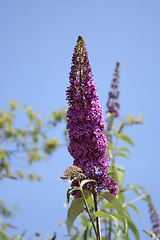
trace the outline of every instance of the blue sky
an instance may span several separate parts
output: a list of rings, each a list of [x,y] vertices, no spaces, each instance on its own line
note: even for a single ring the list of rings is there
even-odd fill
[[[49,0],[7,1],[0,0],[0,83],[1,95],[0,108],[5,108],[8,101],[13,99],[21,103],[29,104],[33,109],[41,112],[42,116],[46,116],[54,109],[59,109],[66,104],[65,91],[68,85],[68,77],[73,51],[78,35],[81,34],[85,40],[94,78],[97,84],[100,101],[105,113],[105,108],[113,72],[116,62],[120,60],[120,101],[121,107],[120,112],[122,119],[130,114],[137,116],[142,113],[144,114],[144,125],[134,127],[128,132],[135,142],[135,149],[130,162],[121,162],[127,169],[126,183],[140,184],[146,187],[150,193],[158,211],[160,196],[160,189],[158,185],[158,179],[160,164],[158,151],[160,142],[160,134],[159,121],[160,117],[159,104],[160,100],[159,95],[160,85],[159,81],[160,59],[160,32],[159,28],[160,20],[160,0],[139,0],[129,1],[125,0],[117,1],[102,0],[98,1],[94,0]],[[72,163],[72,159],[66,149],[59,149],[48,162],[34,167],[44,176],[41,184],[24,181],[20,182],[5,181],[1,182],[1,195],[11,207],[16,202],[20,208],[13,219],[13,224],[18,226],[19,233],[27,228],[29,236],[35,231],[41,231],[46,234],[58,229],[58,239],[62,239],[66,229],[57,227],[60,220],[66,218],[66,211],[63,207],[67,185],[59,177],[66,167]],[[144,203],[141,207],[143,211],[143,221],[136,219],[141,228],[150,228],[148,209]],[[141,233],[142,239],[148,238]]]

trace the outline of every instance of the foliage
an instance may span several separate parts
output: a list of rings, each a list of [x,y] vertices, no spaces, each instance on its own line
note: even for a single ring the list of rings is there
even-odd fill
[[[113,125],[112,130],[112,138],[114,142],[109,143],[108,153],[110,156],[111,165],[109,173],[115,179],[119,186],[119,192],[117,198],[108,192],[98,194],[98,206],[100,210],[96,211],[94,205],[93,194],[89,193],[86,199],[89,208],[93,214],[92,217],[94,222],[96,221],[95,217],[100,217],[102,229],[101,228],[102,235],[102,239],[113,239],[113,235],[115,239],[124,239],[126,234],[126,239],[129,239],[129,233],[127,230],[127,221],[128,223],[128,227],[133,233],[136,240],[140,239],[138,230],[135,223],[131,219],[129,212],[132,208],[140,217],[140,210],[136,207],[134,203],[142,199],[148,200],[147,197],[147,193],[143,187],[139,186],[131,185],[123,186],[125,175],[125,169],[121,166],[116,166],[116,159],[119,157],[127,158],[128,159],[131,154],[131,150],[126,144],[123,146],[118,148],[118,141],[126,143],[132,147],[134,146],[133,142],[130,137],[125,134],[122,130],[127,126],[133,125],[133,121],[129,122],[128,117],[126,121],[121,121],[121,125],[115,128]],[[81,227],[76,230],[75,228],[71,230],[75,234],[71,236],[76,238],[74,239],[94,239],[93,226],[88,227],[88,222],[92,222],[88,218],[85,211],[80,216],[81,210],[76,216],[80,218],[80,223]],[[127,191],[132,191],[138,196],[129,202],[125,202]],[[72,186],[69,191],[77,191],[80,189],[75,187],[75,190]],[[141,124],[140,118],[136,119],[134,117],[134,122],[138,122]],[[67,225],[70,224],[70,218],[67,218]],[[82,229],[83,233],[79,233],[79,229]],[[75,211],[76,207],[75,205],[73,211]],[[79,202],[77,206],[78,209]],[[69,210],[71,213],[71,208]],[[115,141],[116,147],[114,144]],[[111,135],[111,131],[109,134]],[[73,225],[73,219],[72,222]]]
[[[22,166],[17,169],[13,163],[22,161],[30,166],[34,163],[37,163],[48,158],[58,147],[62,145],[56,137],[50,137],[52,132],[59,122],[66,121],[66,112],[64,108],[59,111],[54,111],[48,116],[46,120],[43,120],[38,112],[34,112],[28,105],[20,105],[14,101],[10,101],[7,110],[0,110],[0,179],[8,178],[12,180],[17,180],[27,178],[32,181],[36,180],[40,181],[42,177],[33,172],[27,173],[23,171]],[[13,210],[9,210],[6,206],[4,201],[0,200],[0,234],[1,238],[5,240],[6,236],[4,232],[8,228],[16,228],[7,222],[11,215]],[[16,236],[10,239],[15,239],[19,240],[23,238],[23,233],[22,236]],[[20,124],[24,121],[24,125]]]
[[[63,179],[70,179],[70,187],[67,192],[67,200],[70,205],[68,211],[66,224],[68,233],[67,237],[72,240],[80,239],[84,240],[95,239],[99,240],[124,239],[129,240],[131,231],[136,240],[140,240],[139,231],[135,223],[132,219],[131,210],[134,210],[141,218],[141,211],[136,207],[136,202],[142,200],[148,203],[152,212],[157,219],[152,222],[159,221],[151,200],[146,190],[141,186],[129,184],[124,185],[124,181],[126,172],[124,167],[117,165],[117,159],[121,160],[130,158],[134,143],[130,136],[126,135],[126,128],[134,125],[143,124],[143,116],[141,115],[137,118],[131,115],[124,119],[120,119],[119,125],[115,124],[115,120],[119,115],[119,105],[118,100],[119,92],[118,88],[119,80],[119,70],[120,64],[117,63],[112,86],[114,91],[109,93],[109,99],[107,103],[108,110],[106,116],[106,125],[105,134],[108,140],[108,150],[106,152],[110,159],[110,168],[108,174],[111,180],[114,179],[117,183],[119,187],[119,191],[116,197],[106,190],[96,191],[95,187],[96,181],[92,179],[87,178],[81,169],[74,166],[69,167],[61,177]],[[13,158],[18,162],[22,157],[28,165],[42,161],[52,154],[61,144],[56,137],[51,137],[51,131],[62,121],[66,121],[66,111],[64,107],[59,111],[54,111],[49,115],[47,119],[43,120],[38,112],[34,112],[28,105],[20,105],[14,101],[8,103],[8,110],[0,110],[0,179],[7,178],[14,180],[22,179],[26,177],[30,180],[41,180],[41,176],[31,172],[27,174],[20,168],[16,168],[11,163]],[[2,222],[2,218],[6,220],[12,215],[12,211],[7,208],[4,201],[0,200],[0,239],[5,240],[21,240],[25,237],[25,232],[17,236],[8,237],[6,229],[15,227],[8,223],[8,221]],[[52,240],[56,239],[56,233],[52,236],[46,236],[36,232],[33,239],[37,238],[42,239],[48,239]],[[154,239],[159,239],[155,233],[153,225],[153,231],[143,230],[147,235]],[[126,201],[126,195],[130,190],[137,196],[129,201]],[[68,144],[68,134],[66,128],[63,133],[66,141]],[[75,222],[78,217],[79,221],[79,227],[75,226]],[[19,127],[22,118],[25,125]],[[88,188],[85,186],[93,186]],[[74,183],[76,180],[76,186]]]
[[[87,191],[87,195],[81,186],[80,179],[74,177],[79,183],[79,187],[71,185],[71,186],[67,193],[68,204],[74,191],[80,191],[81,193],[80,198],[71,198],[72,199],[71,205],[68,211],[67,223],[68,232],[71,239],[96,239],[100,240],[107,239],[107,240],[114,239],[124,239],[129,240],[131,231],[136,240],[140,239],[139,231],[135,223],[133,222],[130,211],[132,208],[141,218],[141,213],[135,204],[138,201],[142,200],[147,202],[151,207],[152,205],[151,199],[148,198],[148,194],[144,187],[130,184],[124,186],[124,181],[126,172],[123,166],[117,166],[117,158],[130,159],[132,147],[134,149],[134,144],[130,136],[125,133],[126,127],[135,126],[133,125],[143,124],[143,115],[141,115],[137,118],[131,115],[124,120],[120,119],[120,124],[115,126],[114,122],[115,118],[119,116],[118,109],[119,109],[119,105],[117,101],[119,95],[119,91],[115,91],[118,87],[119,79],[119,63],[117,63],[118,70],[115,71],[112,87],[114,85],[114,91],[109,93],[109,99],[107,103],[109,107],[106,118],[106,130],[105,134],[108,139],[108,148],[107,153],[110,157],[110,169],[108,175],[115,179],[119,187],[119,191],[117,197],[114,197],[111,193],[103,191],[97,195],[94,190]],[[136,197],[128,202],[126,200],[126,195],[128,191],[133,191]],[[79,227],[71,227],[78,216],[79,220]],[[158,239],[154,233],[144,230],[147,234],[153,238]],[[81,208],[79,208],[79,200],[81,203]],[[100,218],[101,220],[101,230],[100,227]],[[119,143],[120,147],[117,147]],[[85,181],[90,181],[89,179]]]
[[[22,157],[30,165],[35,162],[38,162],[44,159],[49,155],[53,153],[60,144],[57,138],[49,137],[49,133],[57,124],[59,122],[65,119],[66,112],[64,108],[60,111],[55,111],[44,121],[40,119],[40,115],[38,112],[34,112],[29,106],[25,105],[19,105],[16,101],[12,101],[8,103],[9,109],[0,111],[0,179],[5,177],[15,179],[20,178],[24,178],[25,176],[24,172],[20,169],[15,169],[10,163],[12,159],[21,159]],[[27,176],[31,180],[35,179],[40,180],[40,177],[35,175],[31,173]],[[20,120],[26,123],[25,126],[17,127]]]

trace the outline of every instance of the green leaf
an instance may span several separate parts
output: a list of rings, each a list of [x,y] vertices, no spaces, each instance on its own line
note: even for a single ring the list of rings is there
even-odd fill
[[[125,202],[125,197],[123,193],[122,194],[120,190],[118,193],[118,200],[123,203]]]
[[[91,180],[87,179],[88,180],[82,180],[80,185],[82,189],[82,187],[87,183],[90,182],[94,182],[95,184],[95,180]]]
[[[125,147],[120,147],[122,148],[118,148],[117,151],[119,152],[120,151],[124,151],[130,154],[131,153],[129,149]]]
[[[60,145],[59,141],[55,138],[49,138],[51,139],[47,139],[44,144],[44,149],[47,154],[51,154],[55,149],[57,147]]]
[[[134,116],[133,115],[129,115],[127,118],[130,123],[132,123],[134,120]]]
[[[87,219],[86,215],[82,214],[81,217],[81,225],[82,223],[83,227],[86,227],[88,223],[88,217]]]
[[[144,117],[143,113],[142,115],[141,113],[138,118],[139,121],[142,121]]]
[[[154,208],[154,206],[150,198],[147,197],[147,195],[146,193],[146,197],[142,198],[142,200],[147,202],[151,207],[152,208]]]
[[[151,231],[149,231],[145,229],[143,229],[144,232],[152,238],[158,240],[160,239],[158,238],[157,238],[155,234]]]
[[[25,175],[21,170],[17,170],[16,173],[22,180],[25,176]]]
[[[88,236],[88,228],[87,223],[86,226],[87,226],[85,232],[84,230],[83,239],[86,240],[87,240]]]
[[[90,196],[86,199],[88,204],[93,208],[94,208],[94,201],[92,196]]]
[[[110,203],[113,207],[119,214],[122,220],[123,221],[125,234],[127,233],[127,223],[123,209],[120,202],[110,193],[108,192],[104,192],[106,193],[101,193],[100,195],[105,198],[109,203],[110,201]]]
[[[123,185],[125,174],[125,169],[123,167],[119,166],[115,166],[113,167],[114,171],[114,177],[116,181],[117,182],[119,187],[121,188],[122,184]]]
[[[31,122],[32,121],[34,120],[34,115],[32,111],[31,107],[27,106],[26,109],[27,114]]]
[[[18,103],[16,101],[12,100],[11,102],[10,100],[8,104],[12,110],[16,110],[18,107]]]
[[[3,162],[6,158],[7,156],[7,154],[4,150],[0,148],[0,158]]]
[[[83,212],[84,208],[84,203],[82,198],[74,198],[69,209],[68,208],[67,221],[67,230],[69,235],[70,235],[70,231],[73,226],[74,222],[79,215]]]
[[[114,133],[115,137],[116,137],[126,142],[134,147],[134,143],[133,142],[129,136],[123,133],[119,133],[118,135],[118,133]]]
[[[2,232],[0,230],[0,239],[3,240],[8,240],[7,236]]]
[[[126,216],[129,228],[130,228],[134,235],[136,240],[140,240],[140,238],[139,233],[137,228],[131,219]]]
[[[68,204],[71,197],[70,196],[73,191],[75,191],[79,190],[80,191],[81,190],[80,187],[72,187],[68,189],[67,194],[67,200]]]
[[[118,220],[114,215],[113,217],[112,213],[107,213],[103,211],[96,211],[94,215],[96,216],[94,217],[102,217],[109,218],[114,221],[115,225],[118,231]]]
[[[141,218],[141,214],[138,208],[134,205],[130,203],[129,203],[125,205],[127,206],[125,207],[130,207],[136,211],[140,218]]]
[[[138,186],[134,185],[128,185],[124,188],[121,188],[120,191],[122,192],[130,190],[132,190],[137,194],[135,195],[140,196],[140,190]],[[144,199],[143,198],[143,200],[144,200]]]
[[[108,202],[108,203],[102,205],[100,209],[100,210],[104,210],[108,208],[114,210],[113,206]]]
[[[121,152],[118,152],[118,150],[115,154],[115,156],[117,156],[125,158],[128,160],[129,159],[126,154],[125,154]]]

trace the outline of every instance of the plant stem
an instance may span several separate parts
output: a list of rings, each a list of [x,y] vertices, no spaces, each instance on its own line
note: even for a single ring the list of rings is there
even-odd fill
[[[109,222],[109,226],[108,239],[109,240],[111,239],[112,226],[112,222],[110,218]]]
[[[101,232],[100,225],[100,221],[99,217],[96,217],[97,232],[98,236],[98,240],[101,240]],[[96,194],[95,190],[93,186],[93,192],[94,202],[95,208],[95,212],[98,211],[97,200],[97,192]]]
[[[84,203],[88,214],[93,226],[93,227],[97,240],[100,240],[98,237],[97,231],[95,225],[91,214],[89,209],[88,204],[86,200],[85,196],[83,192],[83,190],[81,187],[81,192]],[[78,183],[80,187],[80,182],[78,179]]]
[[[136,198],[132,200],[126,204],[124,204],[124,208],[127,204],[131,204],[140,200],[146,197],[147,195],[145,192],[143,195]]]

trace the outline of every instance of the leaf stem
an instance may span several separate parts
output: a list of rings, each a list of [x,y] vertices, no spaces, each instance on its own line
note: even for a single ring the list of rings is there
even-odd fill
[[[108,239],[109,240],[111,239],[112,227],[112,222],[110,218],[109,222],[109,226]],[[111,211],[110,210],[110,212],[111,212]]]
[[[101,234],[100,221],[99,217],[96,217],[96,221],[97,229],[98,238],[96,239],[101,240]],[[93,192],[94,202],[95,208],[95,212],[98,211],[97,200],[97,192],[96,194],[95,189],[93,186]]]
[[[140,200],[146,197],[148,195],[145,193],[139,197],[136,198],[132,200],[126,204],[124,204],[124,208],[127,204],[131,204]]]
[[[80,185],[80,180],[78,180],[78,183],[81,189],[81,192],[84,203],[88,214],[93,226],[93,227],[97,240],[100,240],[98,237],[97,231],[94,223],[93,218],[89,209],[88,204],[86,200],[85,196],[83,192],[83,190]]]

